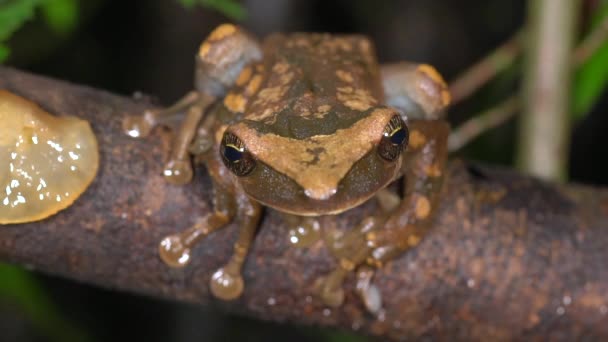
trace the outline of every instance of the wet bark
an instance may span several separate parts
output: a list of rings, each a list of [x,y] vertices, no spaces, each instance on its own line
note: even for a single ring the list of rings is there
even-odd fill
[[[307,249],[290,246],[286,228],[276,211],[267,210],[244,269],[246,286],[244,296],[233,302],[221,302],[211,297],[208,285],[211,273],[227,261],[235,238],[236,229],[234,225],[212,235],[193,251],[191,264],[182,269],[169,269],[157,257],[157,243],[163,236],[185,228],[210,210],[210,182],[205,170],[199,168],[192,185],[172,186],[163,181],[160,171],[167,156],[170,133],[158,128],[148,139],[134,140],[121,133],[121,118],[128,113],[138,113],[151,105],[106,92],[32,75],[2,67],[0,71],[0,86],[37,103],[50,112],[76,115],[90,120],[100,143],[101,163],[99,174],[90,188],[73,206],[51,218],[35,223],[0,227],[0,260],[29,266],[37,270],[104,287],[209,306],[267,320],[313,324],[357,330],[361,333],[393,339],[414,339],[418,338],[495,340],[545,338],[564,340],[608,338],[608,229],[608,190],[572,185],[565,186],[542,182],[511,171],[455,161],[450,164],[446,184],[434,228],[418,247],[379,271],[375,280],[384,297],[384,309],[377,318],[368,314],[354,294],[352,277],[347,280],[346,304],[336,309],[327,309],[312,295],[313,279],[332,270],[335,263],[321,241]],[[346,229],[374,210],[373,202],[345,214],[325,220],[325,228]]]

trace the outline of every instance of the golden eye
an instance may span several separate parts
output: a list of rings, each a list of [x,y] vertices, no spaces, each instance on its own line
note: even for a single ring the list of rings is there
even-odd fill
[[[240,177],[248,175],[255,168],[256,162],[252,155],[246,149],[246,148],[240,139],[235,135],[229,132],[226,132],[223,137],[220,147],[220,152],[223,161],[227,168],[231,170],[236,175]]]
[[[385,128],[380,142],[378,148],[378,152],[381,157],[388,161],[393,161],[397,159],[401,152],[407,145],[409,137],[409,132],[405,123],[399,115],[394,115]]]

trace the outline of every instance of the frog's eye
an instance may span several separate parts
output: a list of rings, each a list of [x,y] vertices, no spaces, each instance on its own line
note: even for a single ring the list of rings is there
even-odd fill
[[[255,168],[256,162],[252,155],[247,151],[245,146],[241,140],[234,134],[226,132],[223,137],[220,148],[220,152],[223,161],[227,168],[231,170],[236,176],[246,176]]]
[[[409,134],[408,128],[399,115],[394,115],[385,128],[378,149],[379,154],[384,160],[393,161],[397,159],[403,149],[404,149],[408,142]]]

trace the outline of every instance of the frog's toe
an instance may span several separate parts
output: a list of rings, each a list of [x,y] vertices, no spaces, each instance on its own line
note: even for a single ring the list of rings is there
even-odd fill
[[[315,291],[324,304],[331,307],[338,307],[342,305],[344,301],[345,296],[344,291],[341,286],[335,286],[331,280],[327,277],[321,277],[316,280],[314,287],[315,287]]]
[[[382,299],[380,291],[375,285],[371,284],[364,289],[358,289],[359,295],[363,303],[368,311],[373,314],[377,314],[382,308]]]
[[[128,135],[134,138],[139,138],[148,136],[151,132],[152,126],[146,118],[145,114],[143,115],[131,115],[124,118],[122,122],[122,127],[124,132]]]
[[[374,273],[372,269],[367,267],[361,267],[357,272],[357,280],[356,289],[363,303],[368,311],[373,314],[377,314],[382,308],[382,297],[380,291],[377,286],[372,283],[372,280]]]
[[[230,271],[228,267],[224,267],[217,270],[212,276],[210,284],[210,288],[213,295],[218,298],[224,300],[232,300],[238,298],[242,294],[244,287],[244,282],[241,273]]]
[[[178,235],[171,235],[166,237],[160,242],[159,247],[159,255],[162,260],[168,265],[172,267],[179,268],[186,266],[190,260],[190,249],[184,245],[181,239]]]
[[[289,230],[289,241],[294,245],[300,247],[308,247],[321,239],[320,225],[318,220],[307,217],[303,217],[295,226]]]
[[[176,160],[170,160],[165,166],[163,171],[163,175],[166,181],[172,184],[177,185],[181,185],[189,183],[193,176],[192,166],[189,160],[183,160],[180,159]]]

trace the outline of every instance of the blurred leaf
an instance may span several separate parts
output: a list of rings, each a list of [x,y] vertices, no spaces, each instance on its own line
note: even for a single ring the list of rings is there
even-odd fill
[[[89,340],[82,332],[78,330],[63,318],[47,296],[44,290],[30,273],[17,267],[0,263],[0,298],[4,298],[11,300],[19,306],[39,329],[54,341],[84,341]]]
[[[234,0],[178,0],[184,7],[189,8],[199,5],[214,9],[218,11],[228,17],[234,20],[243,20],[246,16],[246,11],[240,3]]]
[[[10,49],[5,45],[1,43],[0,44],[0,63],[1,63],[7,59],[10,53]]]
[[[42,0],[11,0],[0,2],[0,43],[5,41],[25,22],[33,17],[35,8]]]
[[[45,19],[50,28],[56,33],[61,35],[65,35],[73,31],[76,27],[78,22],[79,4],[77,0],[45,0],[42,4],[41,8]]]
[[[6,59],[10,52],[9,48],[4,44],[13,33],[19,29],[23,24],[34,16],[34,9],[41,0],[16,0],[12,1],[0,0],[0,62]]]
[[[199,3],[199,0],[178,0],[182,5],[183,6],[189,9],[193,7]]]
[[[572,114],[574,119],[581,119],[589,112],[596,101],[597,101],[608,84],[608,54],[608,41],[605,41],[599,49],[579,68],[575,74],[572,103]],[[592,19],[592,26],[590,31],[596,28],[608,15],[608,1],[602,1]]]
[[[7,59],[11,51],[5,43],[15,31],[16,31],[28,20],[34,16],[34,8],[43,0],[0,0],[0,63]]]

